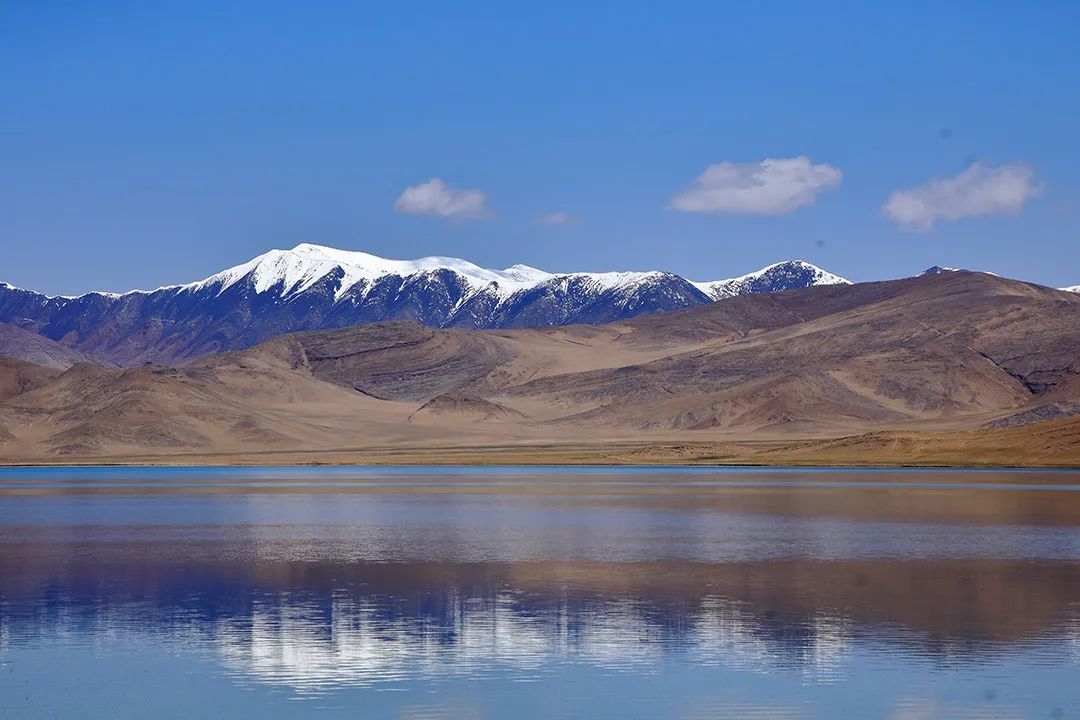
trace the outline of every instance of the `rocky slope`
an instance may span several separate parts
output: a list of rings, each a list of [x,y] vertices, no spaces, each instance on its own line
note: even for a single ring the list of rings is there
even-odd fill
[[[85,354],[43,336],[6,323],[0,323],[0,355],[21,360],[52,369],[65,369],[75,364],[90,360]]]

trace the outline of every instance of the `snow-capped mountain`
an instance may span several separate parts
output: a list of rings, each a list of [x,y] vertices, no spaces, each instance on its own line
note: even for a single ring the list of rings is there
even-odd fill
[[[919,273],[918,277],[942,274],[961,271],[959,270],[961,269],[945,266],[934,265]]]
[[[222,291],[250,277],[256,293],[264,293],[279,285],[283,288],[283,297],[304,292],[328,275],[339,272],[338,290],[335,299],[339,299],[358,284],[369,284],[385,276],[414,277],[449,271],[459,276],[472,288],[492,288],[496,293],[504,296],[554,277],[548,273],[521,264],[504,270],[488,270],[462,259],[443,257],[427,257],[409,261],[387,259],[361,252],[347,251],[304,243],[290,250],[272,250],[251,260],[198,282],[176,287],[196,290],[213,286]]]
[[[849,280],[833,274],[802,260],[793,260],[770,265],[757,271],[739,277],[715,281],[694,283],[695,286],[714,300],[746,294],[776,292],[798,288],[822,285],[851,284]]]
[[[289,250],[274,250],[194,283],[120,293],[94,292],[76,297],[52,297],[0,283],[0,321],[33,331],[99,359],[126,365],[146,361],[174,361],[214,352],[244,348],[283,332],[332,328],[362,323],[406,319],[437,327],[505,328],[605,322],[696,305],[731,296],[849,282],[801,260],[781,263],[732,279],[695,283],[668,272],[550,273],[523,265],[493,271],[456,258],[430,257],[407,261],[386,259],[364,253],[303,244]]]
[[[1075,286],[1062,288],[1060,289],[1068,292],[1080,293],[1080,284]]]

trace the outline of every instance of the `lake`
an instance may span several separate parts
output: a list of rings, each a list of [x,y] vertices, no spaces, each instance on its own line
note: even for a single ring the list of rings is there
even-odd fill
[[[611,468],[37,468],[0,470],[0,718],[561,718],[1080,718],[1080,472],[1026,472]]]

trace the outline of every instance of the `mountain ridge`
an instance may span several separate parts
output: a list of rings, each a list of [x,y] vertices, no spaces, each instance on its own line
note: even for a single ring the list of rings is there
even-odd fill
[[[410,260],[395,260],[360,251],[345,250],[309,243],[300,243],[289,250],[272,249],[249,260],[195,281],[165,285],[152,289],[133,289],[121,292],[94,290],[75,295],[41,293],[0,280],[0,287],[8,290],[33,293],[48,300],[76,300],[92,296],[116,298],[132,295],[147,295],[170,290],[197,290],[216,285],[222,292],[252,272],[256,273],[257,292],[264,292],[281,280],[290,293],[303,292],[337,268],[347,269],[341,291],[346,291],[359,280],[374,280],[387,275],[408,276],[441,270],[455,271],[475,282],[478,289],[497,281],[506,295],[557,278],[588,278],[605,289],[664,275],[682,276],[665,270],[596,272],[592,271],[550,272],[523,264],[516,264],[502,270],[484,268],[464,259],[446,256],[426,256]],[[703,290],[726,286],[743,287],[750,281],[777,269],[798,266],[813,274],[820,284],[851,284],[850,280],[834,274],[802,259],[792,259],[771,264],[746,274],[713,281],[686,281]],[[734,291],[724,293],[724,297],[742,293]]]
[[[703,304],[727,297],[849,281],[803,261],[785,261],[733,279],[696,283],[665,271],[554,274],[520,264],[503,270],[489,270],[457,258],[431,257],[408,261],[392,260],[360,252],[339,250],[305,243],[288,250],[272,250],[251,260],[192,283],[118,293],[96,291],[78,296],[48,296],[0,282],[0,321],[44,336],[106,364],[132,365],[144,362],[175,362],[217,352],[242,349],[281,333],[332,328],[390,320],[413,320],[432,327],[507,328],[607,322]]]
[[[871,457],[873,462],[1021,463],[1077,465],[1080,454],[1080,296],[986,274],[961,271],[907,279],[759,294],[603,324],[521,329],[432,328],[402,320],[280,335],[248,349],[198,358],[179,365],[110,369],[82,362],[61,373],[15,361],[0,362],[0,458],[15,463],[84,457],[88,463],[117,458],[207,462],[242,456],[253,462],[290,453],[288,462],[471,460],[486,448],[503,448],[500,461],[565,458],[594,461],[682,458],[680,446],[704,462],[854,462]]]

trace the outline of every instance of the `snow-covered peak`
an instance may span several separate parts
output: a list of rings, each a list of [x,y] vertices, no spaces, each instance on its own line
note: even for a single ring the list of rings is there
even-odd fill
[[[1075,286],[1067,287],[1060,289],[1067,292],[1080,293],[1080,284]]]
[[[621,288],[650,280],[664,274],[659,272],[616,272],[552,274],[524,264],[516,264],[503,270],[486,269],[463,259],[439,256],[432,256],[409,260],[388,259],[358,251],[349,251],[305,243],[288,250],[272,250],[251,260],[194,283],[177,287],[188,290],[216,287],[219,293],[246,277],[252,276],[255,292],[262,293],[281,284],[285,296],[303,292],[335,270],[340,270],[342,277],[337,293],[338,299],[359,282],[372,281],[385,276],[411,277],[442,270],[452,271],[463,277],[473,291],[489,290],[502,298],[549,281],[583,280],[598,290]]]
[[[500,295],[507,295],[550,278],[551,274],[523,265],[516,265],[506,270],[489,270],[462,259],[436,256],[407,260],[388,259],[357,251],[349,251],[304,243],[289,250],[272,250],[248,262],[223,271],[201,281],[182,287],[194,290],[215,286],[223,291],[248,275],[252,276],[255,292],[261,293],[282,283],[285,294],[296,294],[304,291],[335,270],[343,272],[338,291],[339,297],[360,281],[371,281],[390,275],[405,277],[441,270],[450,270],[464,277],[469,285],[475,290],[489,287]]]
[[[692,283],[701,291],[715,299],[759,292],[771,292],[822,285],[852,284],[849,280],[831,273],[803,260],[791,260],[769,265],[759,270],[740,276],[728,279]]]
[[[954,272],[959,272],[961,268],[934,265],[918,274],[918,277],[943,274]]]
[[[658,271],[629,271],[627,272],[584,272],[572,273],[555,277],[567,280],[579,279],[601,291],[620,288],[625,288],[641,284],[666,275]]]

